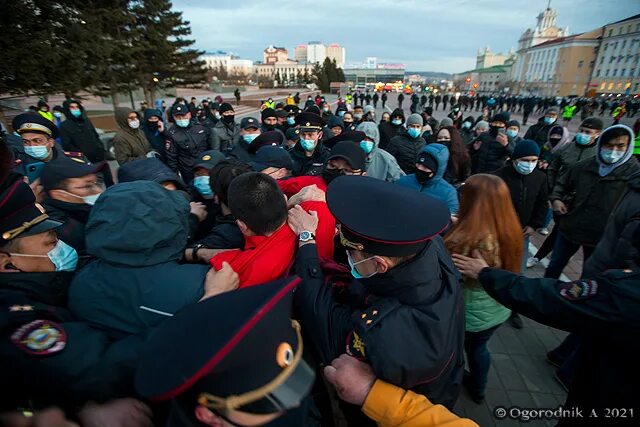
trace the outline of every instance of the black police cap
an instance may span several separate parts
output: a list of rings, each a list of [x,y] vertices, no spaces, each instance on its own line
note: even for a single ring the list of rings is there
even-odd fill
[[[327,160],[330,160],[340,158],[345,160],[354,171],[364,171],[366,166],[366,154],[362,148],[355,141],[343,141],[336,144],[331,150],[330,155]]]
[[[291,321],[293,291],[300,278],[280,280],[237,290],[206,299],[164,321],[153,333],[143,349],[135,378],[136,389],[141,396],[156,401],[178,398],[186,393],[195,398],[190,407],[200,404],[218,411],[228,409],[257,414],[276,413],[296,406],[309,391],[314,381],[314,373],[302,358],[303,345],[298,325]],[[253,390],[258,396],[246,396]]]
[[[291,127],[292,128],[287,129],[285,133],[285,136],[287,140],[298,141],[300,138],[299,133],[299,129]]]
[[[58,130],[56,125],[51,121],[36,113],[23,113],[14,117],[12,124],[13,130],[19,134],[30,132],[40,133],[52,138],[56,138],[58,135]]]
[[[93,164],[88,162],[83,159],[75,157],[71,157],[64,155],[60,155],[51,161],[46,163],[42,170],[40,181],[45,191],[48,191],[57,188],[64,179],[81,177],[99,172],[105,165],[104,161],[98,164]]]
[[[259,129],[261,125],[260,124],[257,119],[256,119],[252,117],[243,117],[240,123],[240,128],[244,130],[251,128]]]
[[[221,161],[225,160],[225,156],[221,152],[217,150],[208,150],[201,153],[193,168],[193,169],[200,168],[204,168],[210,171],[214,167]]]
[[[6,189],[0,196],[0,246],[3,246],[15,238],[19,238],[37,234],[59,227],[62,223],[49,218],[42,206],[36,203],[35,197],[30,187],[22,181],[18,180]]]
[[[179,115],[185,115],[190,112],[189,108],[185,105],[181,103],[178,103],[173,106],[171,110],[171,114],[172,116]]]
[[[251,154],[255,154],[261,147],[268,146],[281,146],[284,141],[284,137],[283,133],[277,130],[264,132],[254,139],[249,146],[247,151]]]
[[[389,256],[408,256],[419,252],[435,237],[448,226],[450,218],[448,207],[439,200],[402,186],[366,176],[342,176],[333,180],[329,186],[326,195],[328,207],[340,225],[341,242],[347,249],[364,251],[371,254]]]
[[[300,130],[315,130],[320,131],[323,125],[323,121],[321,116],[317,114],[309,112],[304,112],[296,116],[296,123],[300,128]]]

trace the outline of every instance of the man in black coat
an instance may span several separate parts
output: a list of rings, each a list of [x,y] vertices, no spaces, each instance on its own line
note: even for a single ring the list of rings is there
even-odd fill
[[[105,160],[105,156],[104,147],[93,125],[86,115],[84,108],[78,100],[68,99],[63,102],[63,109],[66,119],[60,126],[61,145],[65,151],[76,152],[82,152],[91,162],[96,163]]]
[[[462,378],[464,326],[460,278],[438,233],[449,223],[449,211],[443,203],[409,189],[365,176],[343,176],[333,180],[326,193],[327,205],[339,224],[341,245],[346,249],[353,281],[340,275],[339,282],[350,284],[347,288],[337,287],[333,293],[331,287],[338,276],[325,278],[318,257],[313,233],[318,219],[297,208],[289,213],[289,225],[300,237],[296,271],[303,280],[295,296],[302,326],[308,333],[319,361],[326,364],[347,350],[348,354],[369,363],[378,377],[393,384],[427,395],[433,401],[452,408],[458,398]],[[363,420],[356,425],[369,425]]]
[[[198,124],[193,123],[191,119],[191,114],[186,106],[179,104],[175,104],[172,109],[172,115],[175,122],[166,133],[165,146],[165,153],[166,163],[174,172],[179,173],[185,182],[190,182],[193,178],[193,167],[196,162],[203,151],[220,148],[215,146],[217,141],[211,128]]]
[[[556,122],[559,114],[557,107],[552,107],[547,109],[544,116],[539,119],[538,122],[530,127],[524,137],[524,139],[530,139],[535,141],[541,147],[547,143],[549,131]]]
[[[499,113],[490,118],[490,127],[489,131],[479,135],[469,147],[472,163],[472,173],[490,173],[502,167],[510,156],[514,148],[514,144],[508,140],[506,133],[506,124],[510,119],[509,113]]]
[[[380,137],[379,148],[386,149],[389,143],[392,138],[398,135],[404,134],[407,131],[404,125],[405,119],[404,113],[401,108],[397,108],[392,112],[391,117],[389,122],[381,122],[378,127],[379,127]]]
[[[530,238],[534,235],[535,231],[543,226],[548,207],[548,190],[546,174],[537,168],[540,150],[535,141],[523,140],[516,144],[511,157],[512,161],[494,173],[505,181],[510,192],[512,202],[523,229],[524,241],[524,254],[521,273],[525,271]],[[511,324],[518,329],[523,328],[523,323],[517,313],[512,311],[510,319]]]
[[[640,255],[640,227],[636,226],[632,234],[633,256],[628,265],[623,268],[599,273],[589,279],[581,279],[569,283],[550,278],[538,279],[528,278],[509,272],[489,267],[482,258],[470,258],[457,255],[453,256],[457,267],[464,276],[477,278],[490,296],[506,306],[541,323],[579,335],[583,339],[576,352],[576,370],[563,408],[574,410],[574,416],[562,417],[557,426],[583,426],[626,425],[624,421],[633,422],[629,419],[638,408],[637,386],[640,379],[640,369],[636,361],[640,346],[637,338],[640,334]],[[614,417],[615,421],[602,421]]]
[[[322,128],[323,122],[321,117],[317,114],[310,112],[304,112],[296,117],[296,122],[299,126],[300,133],[299,134],[300,138],[296,144],[289,152],[293,161],[293,167],[292,172],[294,176],[310,175],[315,176],[320,175],[330,154],[329,149],[322,144]]]

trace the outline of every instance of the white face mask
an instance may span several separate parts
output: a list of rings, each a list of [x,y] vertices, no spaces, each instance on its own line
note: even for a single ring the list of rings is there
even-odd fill
[[[63,190],[58,190],[66,194],[79,199],[82,199],[84,203],[88,205],[93,206],[98,198],[101,194],[101,193],[96,194],[87,196],[78,196]]]
[[[129,124],[130,128],[134,129],[138,129],[140,125],[140,121],[136,119],[136,120],[129,121]]]

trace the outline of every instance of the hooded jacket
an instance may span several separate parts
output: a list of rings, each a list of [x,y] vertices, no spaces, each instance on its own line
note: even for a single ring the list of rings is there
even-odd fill
[[[627,190],[628,183],[632,175],[640,171],[640,166],[635,158],[630,154],[633,149],[633,136],[631,131],[627,126],[617,125],[606,129],[597,140],[596,156],[582,161],[576,164],[566,173],[558,179],[554,188],[549,197],[549,201],[562,200],[567,207],[568,213],[564,215],[559,223],[559,229],[563,236],[573,243],[588,246],[596,246],[603,234],[611,213],[618,204]],[[603,165],[600,158],[601,142],[606,133],[616,128],[625,128],[629,131],[630,142],[624,157],[616,163],[616,166],[603,176],[601,169]]]
[[[395,157],[402,170],[406,173],[415,173],[416,169],[415,163],[418,155],[425,146],[426,142],[421,136],[414,138],[411,137],[406,130],[401,134],[397,135],[392,138],[385,150]]]
[[[114,137],[113,142],[116,160],[121,165],[136,159],[144,158],[152,149],[141,128],[133,129],[129,126],[128,117],[129,113],[135,113],[140,121],[140,115],[130,108],[121,108],[115,109],[115,116],[116,122],[119,128]]]
[[[85,230],[87,247],[87,252],[97,258],[79,271],[71,283],[68,306],[74,314],[117,335],[145,333],[171,315],[188,305],[195,304],[204,294],[203,282],[209,267],[205,265],[180,264],[187,241],[190,227],[188,199],[180,192],[168,191],[158,184],[146,181],[119,184],[109,189],[102,194],[94,206]]]
[[[143,116],[143,122],[141,127],[152,149],[157,152],[162,156],[164,156],[164,139],[166,138],[165,134],[158,131],[157,127],[151,127],[148,120],[154,116],[158,117],[163,122],[163,113],[158,109],[145,109]]]
[[[435,142],[424,147],[420,152],[432,156],[437,162],[438,167],[433,177],[424,184],[418,181],[415,173],[400,178],[397,182],[400,185],[411,188],[431,196],[447,204],[450,214],[456,214],[459,209],[459,202],[456,189],[448,182],[444,178],[446,171],[449,158],[449,151],[446,146]]]
[[[479,173],[491,173],[504,166],[508,158],[513,151],[515,144],[509,141],[506,146],[502,146],[490,132],[484,132],[477,137],[469,147],[472,164],[472,174]]]
[[[96,163],[105,160],[105,156],[104,147],[92,123],[86,116],[84,108],[79,101],[69,99],[64,101],[62,107],[66,120],[60,124],[60,129],[61,145],[65,151],[80,152],[84,154],[91,162]],[[69,107],[70,103],[77,103],[83,114],[77,118],[70,113]]]
[[[597,146],[595,140],[589,145],[582,145],[575,143],[575,136],[572,141],[559,147],[554,152],[552,149],[552,154],[547,171],[550,191],[553,191],[556,183],[572,166],[581,161],[595,156]]]
[[[585,262],[583,270],[583,277],[594,277],[606,270],[627,268],[633,258],[633,233],[640,224],[640,172],[636,172],[629,178],[627,190],[621,201],[615,208],[608,221],[603,235],[592,254]]]
[[[571,138],[569,130],[565,127],[560,125],[550,127],[547,135],[547,139],[545,143],[541,148],[539,159],[548,163],[551,163],[555,154],[556,153],[571,142]],[[551,132],[558,128],[562,129],[562,134],[561,139],[557,142],[555,146],[551,146],[550,141]]]
[[[378,127],[374,122],[363,122],[355,129],[364,133],[373,140],[374,144],[373,150],[366,156],[366,171],[368,176],[390,182],[396,182],[400,177],[405,175],[394,157],[386,151],[378,147],[380,137]]]
[[[406,132],[406,129],[404,125],[405,119],[404,112],[401,108],[397,108],[391,113],[391,118],[398,116],[402,116],[402,123],[399,125],[394,125],[391,121],[387,122],[381,122],[379,125],[380,140],[379,147],[385,150],[393,137],[400,135]]]
[[[145,158],[132,161],[126,164],[118,169],[118,179],[119,183],[139,181],[152,181],[159,184],[166,182],[171,182],[175,184],[178,190],[187,191],[187,188],[183,180],[174,172],[166,166],[163,162],[156,158]]]

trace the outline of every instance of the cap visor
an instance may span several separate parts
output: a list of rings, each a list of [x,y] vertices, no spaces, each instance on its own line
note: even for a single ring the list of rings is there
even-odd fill
[[[47,219],[37,224],[25,231],[21,233],[15,237],[25,237],[34,235],[38,234],[54,229],[63,225],[63,223],[55,220]]]

